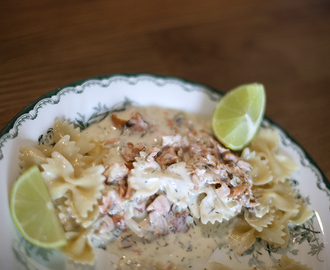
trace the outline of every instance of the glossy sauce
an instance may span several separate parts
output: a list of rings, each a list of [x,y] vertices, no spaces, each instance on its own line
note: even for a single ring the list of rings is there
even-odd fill
[[[124,143],[130,142],[135,143],[143,142],[150,145],[160,145],[162,142],[162,137],[168,135],[172,135],[173,131],[169,125],[168,121],[177,115],[178,121],[186,119],[197,129],[203,129],[206,131],[211,133],[211,126],[210,121],[202,118],[198,116],[173,109],[166,109],[153,106],[148,107],[136,107],[117,113],[119,118],[128,120],[135,112],[139,112],[145,116],[151,127],[151,128],[147,134],[141,138],[141,134],[129,134],[126,132],[122,133],[122,129],[117,128],[112,122],[109,116],[99,123],[94,124],[83,131],[86,135],[100,141],[106,141],[112,138],[116,138],[120,137],[120,141]],[[180,131],[183,133],[188,130],[184,125]]]
[[[172,262],[174,265],[183,267],[189,269],[205,269],[212,254],[219,246],[226,243],[226,239],[227,223],[218,223],[214,225],[204,225],[195,220],[197,226],[192,227],[187,233],[173,234],[158,238],[150,242],[142,239],[136,239],[134,244],[132,247],[125,249],[118,249],[116,245],[112,245],[108,246],[107,251],[116,255],[121,258],[125,258],[129,260],[133,259],[148,259],[163,265],[168,262]]]
[[[170,234],[166,236],[159,237],[153,240],[147,240],[135,237],[133,246],[123,249],[118,248],[114,242],[107,246],[107,251],[122,258],[122,264],[127,265],[131,258],[145,259],[155,261],[161,265],[170,262],[175,265],[191,269],[203,269],[207,266],[207,262],[215,249],[225,242],[226,223],[220,223],[204,225],[195,219],[194,224],[187,233]],[[165,109],[154,107],[136,107],[129,110],[118,113],[116,113],[119,118],[128,120],[137,111],[147,118],[150,128],[145,135],[130,133],[115,126],[112,122],[109,116],[99,123],[91,126],[83,132],[87,135],[103,145],[103,147],[107,147],[107,143],[119,137],[119,141],[115,145],[109,144],[111,154],[108,158],[108,163],[124,161],[120,154],[121,148],[129,142],[134,144],[142,142],[149,146],[154,145],[164,145],[164,140],[175,141],[175,133],[169,124],[168,119],[178,118],[178,121],[186,121],[179,133],[183,133],[192,127],[196,130],[204,130],[211,133],[210,123],[194,115],[183,113],[177,110]],[[174,172],[178,175],[186,173],[179,167],[176,172],[174,167]],[[139,263],[134,267],[131,265],[129,269],[143,269]]]

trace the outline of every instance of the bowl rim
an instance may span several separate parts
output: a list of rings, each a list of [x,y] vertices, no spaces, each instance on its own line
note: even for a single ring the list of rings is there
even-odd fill
[[[25,114],[26,114],[35,108],[35,107],[40,101],[58,94],[62,90],[68,88],[73,88],[82,85],[87,82],[91,80],[97,80],[101,81],[106,79],[109,80],[115,77],[123,77],[127,79],[132,78],[147,77],[154,80],[161,79],[168,81],[170,80],[178,82],[182,84],[188,84],[197,87],[204,88],[208,90],[221,96],[225,94],[225,91],[219,90],[213,87],[204,84],[189,80],[173,76],[159,74],[143,73],[114,73],[112,74],[108,74],[90,77],[73,82],[60,87],[49,92],[43,95],[32,102],[15,115],[7,124],[0,133],[0,162],[4,157],[2,153],[2,148],[9,139],[13,139],[17,137],[18,131],[13,134],[9,134],[11,129],[14,127],[17,121],[19,127],[19,119]],[[330,182],[322,171],[316,163],[304,148],[290,135],[279,125],[265,115],[264,119],[281,130],[289,139],[301,149],[304,155],[309,161],[318,171],[321,175],[323,181],[328,190],[328,196],[330,196]],[[35,119],[37,116],[37,114],[31,118],[31,119]],[[4,138],[9,135],[13,135],[8,138]]]

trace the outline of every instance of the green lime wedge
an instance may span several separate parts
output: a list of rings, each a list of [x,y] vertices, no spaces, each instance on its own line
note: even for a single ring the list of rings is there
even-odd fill
[[[230,91],[223,96],[215,107],[212,117],[212,122],[211,122],[214,135],[222,144],[231,149],[236,151],[242,149],[252,141],[258,131],[264,115],[266,102],[266,93],[263,85],[255,83],[240,86]]]
[[[49,193],[42,176],[37,166],[33,166],[22,174],[15,183],[10,194],[10,209],[12,217],[18,229],[25,238],[34,245],[45,248],[55,248],[60,247],[66,244],[66,237],[62,226],[57,215]]]

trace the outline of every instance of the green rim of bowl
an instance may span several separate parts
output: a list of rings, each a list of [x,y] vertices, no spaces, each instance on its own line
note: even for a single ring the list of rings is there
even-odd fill
[[[168,82],[179,84],[185,89],[185,85],[189,85],[194,86],[214,94],[218,96],[216,97],[208,96],[212,99],[218,99],[225,93],[214,88],[188,80],[165,75],[142,73],[121,73],[117,74],[111,74],[98,76],[80,80],[63,86],[47,93],[34,101],[22,110],[11,120],[9,122],[0,133],[0,163],[3,158],[2,148],[8,140],[16,138],[18,135],[18,128],[20,126],[20,122],[26,119],[35,119],[39,114],[32,116],[28,114],[31,110],[39,110],[35,107],[39,102],[57,95],[61,90],[66,89],[70,92],[73,91],[77,94],[84,92],[84,87],[89,86],[85,83],[92,80],[97,81],[108,80],[116,77],[124,79],[128,82],[130,78],[147,78],[157,80],[162,79]],[[303,157],[309,161],[312,166],[309,166],[315,174],[314,167],[321,176],[321,178],[328,190],[323,189],[320,184],[320,180],[318,176],[318,180],[317,187],[321,190],[325,191],[328,197],[330,198],[330,184],[325,175],[304,148],[299,145],[286,131],[277,124],[265,116],[264,119],[274,126],[281,130],[286,137],[298,148],[302,151]],[[53,100],[42,105],[50,105],[57,104],[61,101],[61,96],[59,96],[57,101]],[[10,133],[10,130],[16,125],[17,129],[14,133]],[[84,85],[81,90],[74,89],[75,87]],[[136,84],[136,81],[130,84]],[[18,121],[17,125],[15,121]]]

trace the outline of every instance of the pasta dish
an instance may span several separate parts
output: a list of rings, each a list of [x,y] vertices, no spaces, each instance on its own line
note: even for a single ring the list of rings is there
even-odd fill
[[[116,265],[117,269],[146,269],[136,266],[152,261],[157,269],[206,269],[208,260],[212,253],[224,241],[240,255],[252,247],[257,239],[262,239],[275,246],[285,248],[289,240],[289,224],[297,225],[302,224],[311,217],[311,212],[306,205],[295,193],[288,179],[296,168],[296,164],[288,157],[277,152],[280,138],[276,130],[261,128],[252,143],[240,153],[233,152],[221,145],[212,135],[209,121],[181,111],[156,107],[133,107],[127,110],[110,114],[103,120],[80,132],[69,120],[56,119],[53,128],[53,141],[48,144],[21,147],[20,164],[23,172],[36,163],[41,171],[68,239],[68,244],[62,248],[63,253],[76,262],[91,264],[95,263],[95,249],[100,248],[108,250],[122,258]],[[207,269],[226,269],[212,262]],[[289,258],[283,257],[288,265],[294,263]],[[174,251],[173,245],[178,246],[181,253]]]

